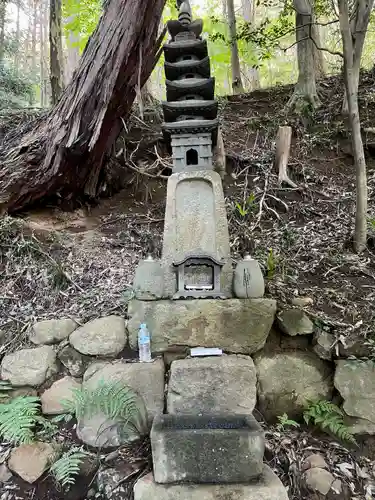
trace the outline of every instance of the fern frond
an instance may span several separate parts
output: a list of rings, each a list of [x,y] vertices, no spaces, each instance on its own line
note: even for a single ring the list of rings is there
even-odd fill
[[[53,476],[58,484],[64,488],[68,488],[75,483],[76,478],[79,474],[82,463],[87,454],[82,451],[82,450],[74,448],[63,454],[50,468],[50,471]]]
[[[32,396],[22,396],[12,400],[9,402],[4,404],[0,404],[0,433],[4,438],[6,440],[18,444],[26,444],[34,441],[35,427],[40,416],[41,407],[40,398]]]
[[[348,427],[344,424],[344,412],[336,405],[329,401],[321,400],[319,401],[308,401],[309,406],[304,413],[304,419],[307,425],[311,422],[319,427],[324,431],[328,430],[328,431],[341,440],[349,442],[353,444],[357,444],[355,438]]]
[[[119,382],[110,382],[100,381],[94,389],[81,388],[73,391],[73,401],[64,401],[63,405],[66,410],[76,414],[76,418],[89,417],[100,412],[110,419],[119,422],[125,434],[135,429],[140,431],[138,423],[145,420],[138,405],[139,398],[135,392],[129,387]]]

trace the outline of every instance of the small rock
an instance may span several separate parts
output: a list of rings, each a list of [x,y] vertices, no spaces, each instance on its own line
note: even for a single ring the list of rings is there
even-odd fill
[[[314,336],[314,344],[313,349],[316,354],[322,359],[330,361],[332,358],[332,350],[335,343],[335,336],[325,331],[318,331]]]
[[[343,486],[341,480],[337,479],[335,479],[331,486],[331,490],[338,495],[340,495],[343,491]]]
[[[313,304],[314,302],[313,298],[309,297],[296,297],[292,299],[292,304],[297,307],[301,307],[302,308]]]
[[[321,468],[316,467],[308,470],[304,473],[303,478],[307,487],[312,491],[320,493],[323,495],[327,495],[331,488],[331,487],[335,480],[334,476],[326,470]]]
[[[8,464],[9,469],[13,472],[18,475],[24,480],[29,483],[33,483],[42,476],[47,469],[58,457],[58,449],[50,444],[41,442],[37,442],[32,444],[22,445],[12,450]]]
[[[11,473],[8,468],[5,464],[1,464],[3,465],[0,465],[0,485],[5,483],[9,481],[12,477],[12,473]]]
[[[48,346],[44,346],[36,348],[28,349],[23,349],[11,354],[4,356],[1,365],[1,378],[10,382],[14,387],[27,386],[37,387],[44,383],[49,377],[58,372],[58,368],[56,362],[56,354],[52,347]]]
[[[94,356],[117,356],[124,348],[127,342],[127,337],[126,333],[125,322],[123,318],[119,316],[112,315],[112,316],[105,317],[93,320],[81,327],[75,330],[70,336],[70,343],[76,350],[83,354]]]
[[[81,384],[71,377],[65,377],[53,383],[51,387],[45,391],[41,396],[42,408],[42,413],[49,415],[55,415],[63,413],[66,413],[66,410],[62,403],[65,400],[72,400],[73,396],[73,390],[81,388]]]
[[[69,345],[63,348],[58,354],[58,357],[61,363],[66,367],[70,374],[74,377],[82,377],[89,362],[87,358],[86,358],[72,347]]]
[[[96,493],[95,489],[91,488],[88,492],[86,496],[86,498],[91,499],[89,498],[94,498],[96,494]]]
[[[312,454],[307,457],[304,461],[302,466],[302,470],[304,470],[304,471],[309,469],[318,467],[319,468],[328,469],[327,463],[326,462],[324,458],[321,454]]]
[[[278,325],[282,332],[286,334],[291,336],[312,334],[314,331],[314,325],[305,313],[299,309],[287,309],[281,312],[277,317],[277,321]]]
[[[102,496],[108,500],[120,500],[127,498],[127,490],[126,485],[119,484],[125,476],[124,474],[114,468],[110,468],[108,469],[103,469],[99,470],[97,477],[97,486],[100,493],[102,493]]]
[[[30,335],[30,339],[34,344],[39,345],[45,344],[46,345],[58,343],[62,341],[68,337],[78,326],[76,322],[71,319],[54,319],[50,320],[46,320],[40,321],[34,324]]]

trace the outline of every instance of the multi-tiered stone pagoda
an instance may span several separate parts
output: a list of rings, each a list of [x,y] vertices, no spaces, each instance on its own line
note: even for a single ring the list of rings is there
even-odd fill
[[[215,80],[210,75],[210,61],[208,56],[207,43],[201,36],[203,25],[202,20],[192,21],[190,2],[178,0],[178,5],[180,10],[178,20],[172,20],[167,23],[168,29],[171,39],[164,47],[167,102],[163,103],[164,118],[163,131],[168,144],[172,147],[174,172],[188,171],[206,169],[212,169],[212,148],[216,145],[219,121],[217,117],[218,105],[214,97]]]

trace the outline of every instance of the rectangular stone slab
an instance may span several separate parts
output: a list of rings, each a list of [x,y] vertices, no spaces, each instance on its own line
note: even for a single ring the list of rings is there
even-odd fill
[[[288,495],[286,489],[278,478],[268,466],[264,465],[263,473],[258,479],[249,484],[212,485],[186,484],[166,485],[158,484],[154,481],[151,473],[138,480],[134,487],[134,500],[288,500]]]
[[[207,415],[203,416],[193,415],[160,415],[155,418],[153,424],[151,432],[151,441],[155,482],[164,484],[180,482],[189,483],[245,483],[260,475],[263,469],[264,441],[264,434],[261,427],[252,415]]]
[[[151,334],[151,348],[153,353],[160,353],[166,351],[168,347],[180,346],[197,347],[218,347],[227,352],[249,354],[255,353],[263,348],[273,323],[276,310],[276,301],[271,299],[239,299],[217,300],[212,299],[194,300],[131,301],[128,308],[129,320],[128,324],[130,347],[137,350],[137,342],[138,330],[141,323],[146,323]]]

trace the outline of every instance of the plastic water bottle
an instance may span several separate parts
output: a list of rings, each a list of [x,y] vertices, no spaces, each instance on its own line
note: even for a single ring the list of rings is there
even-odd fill
[[[145,323],[140,325],[138,336],[139,358],[140,362],[151,362],[152,360],[151,356],[151,352],[150,333]]]

